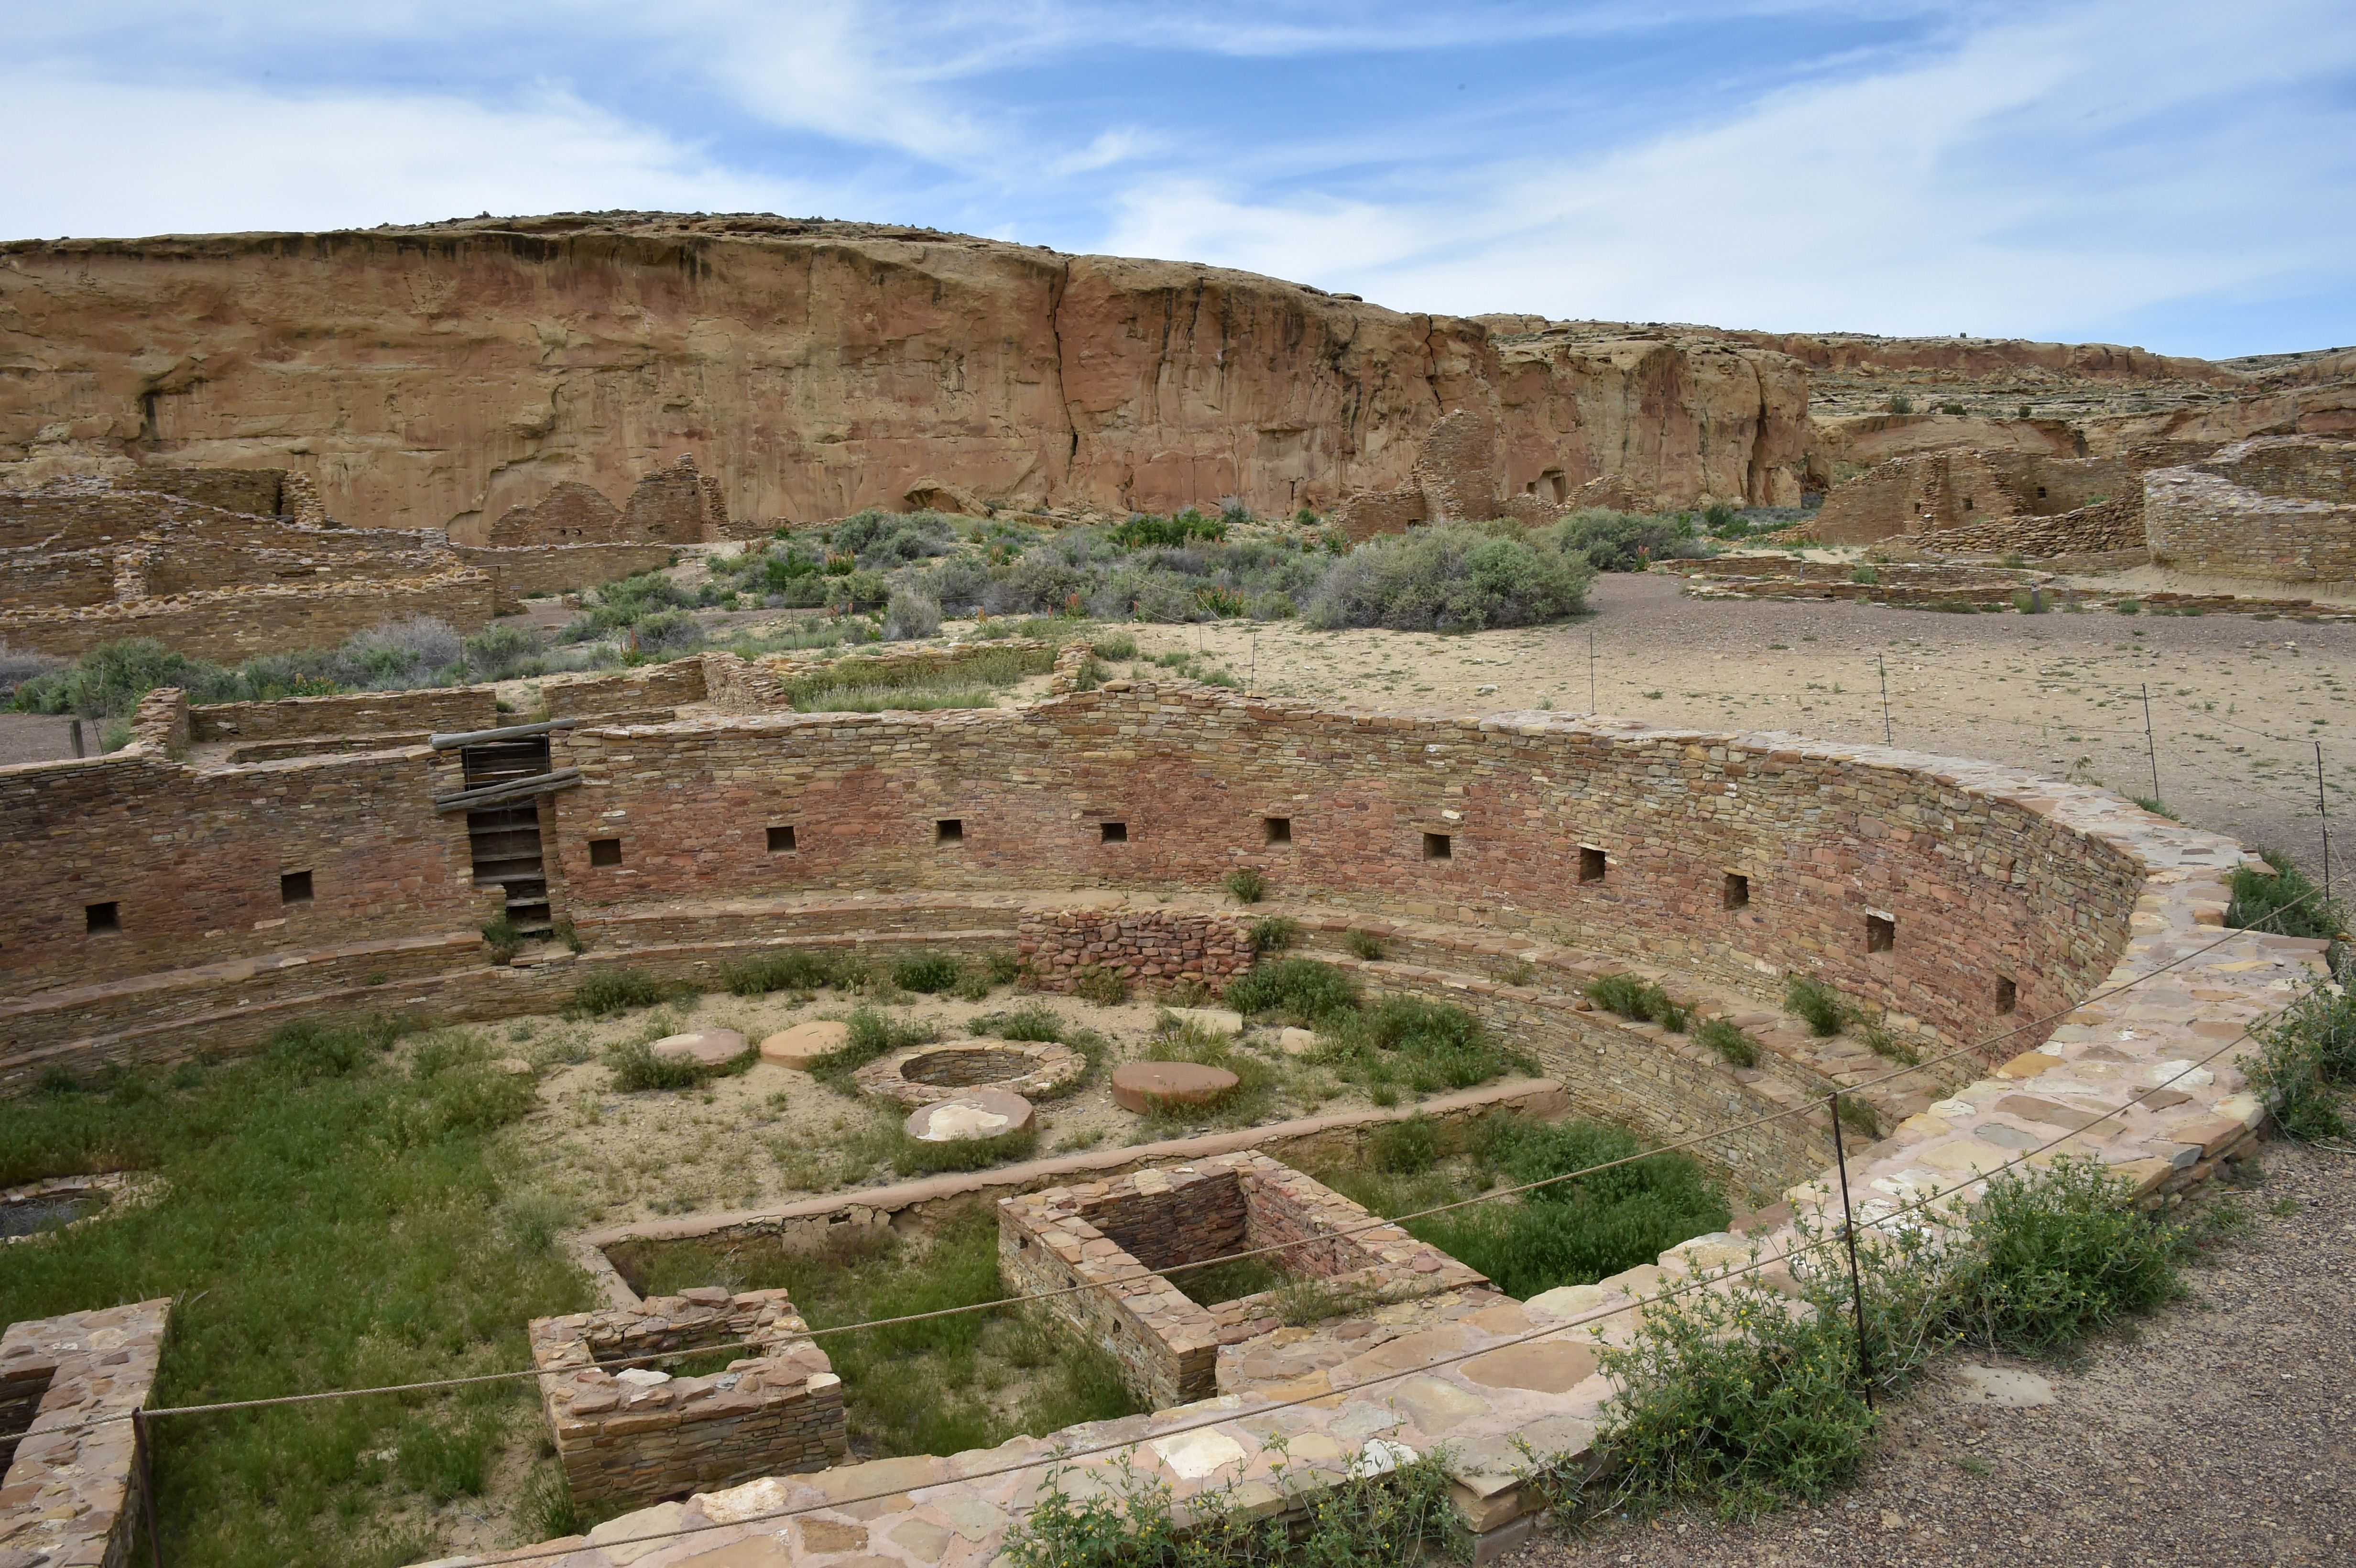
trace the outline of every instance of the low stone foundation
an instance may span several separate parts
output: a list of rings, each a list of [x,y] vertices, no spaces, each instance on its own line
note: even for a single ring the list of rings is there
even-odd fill
[[[1092,972],[1111,972],[1134,984],[1156,990],[1188,982],[1217,987],[1251,967],[1255,960],[1243,917],[1154,910],[1100,911],[1050,909],[1025,912],[1019,927],[1017,951],[1032,986],[1040,990],[1069,994]]]
[[[134,1429],[127,1415],[144,1406],[157,1371],[171,1302],[159,1300],[16,1323],[0,1335],[0,1563],[20,1568],[121,1568],[128,1562],[134,1527]]]
[[[848,1453],[841,1381],[782,1290],[732,1295],[717,1287],[701,1287],[624,1308],[533,1320],[530,1332],[545,1408],[568,1486],[577,1502],[652,1502],[770,1475],[822,1469],[841,1460]],[[749,1341],[758,1348],[734,1359],[716,1375],[672,1376],[648,1363],[607,1371],[612,1364],[655,1353]]]
[[[1279,1328],[1275,1290],[1204,1307],[1168,1280],[1150,1272],[1260,1247],[1287,1246],[1271,1259],[1295,1278],[1324,1280],[1333,1291],[1398,1301],[1485,1283],[1483,1276],[1395,1227],[1376,1223],[1365,1209],[1265,1155],[1247,1152],[1000,1201],[1001,1276],[1017,1294],[1047,1293],[1091,1283],[1109,1287],[1053,1296],[1043,1307],[1090,1341],[1112,1350],[1131,1390],[1160,1410],[1215,1394],[1218,1349]]]

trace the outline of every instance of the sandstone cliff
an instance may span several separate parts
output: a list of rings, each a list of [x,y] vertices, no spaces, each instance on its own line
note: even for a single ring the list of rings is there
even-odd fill
[[[1183,263],[1079,256],[919,229],[775,219],[603,214],[325,233],[15,242],[0,251],[0,486],[145,465],[283,467],[313,477],[331,516],[359,527],[446,527],[462,542],[483,543],[497,519],[575,482],[618,501],[642,475],[691,454],[734,518],[820,517],[950,491],[1002,506],[1162,510],[1233,496],[1269,514],[1407,483],[1422,435],[1442,413],[1468,408],[1494,423],[1506,492],[1569,496],[1603,478],[1637,504],[1795,503],[1806,440],[1807,370],[1785,353],[1702,332],[1410,315],[1273,279]]]

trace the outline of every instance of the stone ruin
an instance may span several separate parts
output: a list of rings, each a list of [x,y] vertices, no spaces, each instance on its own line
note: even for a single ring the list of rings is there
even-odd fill
[[[109,477],[60,478],[31,490],[0,491],[0,645],[70,657],[117,638],[154,637],[189,656],[231,663],[261,655],[325,647],[388,622],[431,615],[467,634],[521,608],[524,597],[587,587],[670,563],[675,544],[724,536],[724,512],[713,522],[716,495],[685,458],[641,484],[623,523],[597,537],[570,537],[558,526],[486,547],[455,543],[440,529],[345,528],[326,515],[306,475],[285,470],[142,469]],[[568,489],[546,504],[560,517],[584,507]]]
[[[1467,720],[1349,710],[1173,681],[1110,683],[1012,709],[799,714],[782,697],[791,661],[710,655],[544,686],[549,719],[500,727],[488,687],[205,707],[154,693],[121,752],[1,769],[0,834],[48,848],[23,859],[0,928],[0,1083],[246,1049],[351,997],[422,1024],[554,1009],[584,977],[626,968],[669,978],[740,957],[799,949],[1001,951],[1029,934],[1035,954],[1210,978],[1235,915],[1213,892],[1231,870],[1258,870],[1310,953],[1378,993],[1455,1003],[1531,1055],[1544,1079],[1468,1093],[1433,1115],[1526,1102],[1611,1117],[1654,1142],[1678,1141],[1764,1209],[1745,1237],[1700,1237],[1612,1279],[1515,1303],[1410,1239],[1385,1232],[1276,1160],[1270,1147],[1371,1136],[1392,1112],[1062,1156],[1057,1164],[858,1190],[776,1211],[662,1221],[662,1234],[748,1237],[890,1224],[957,1188],[1002,1197],[1011,1267],[1063,1280],[1185,1262],[1253,1238],[1287,1248],[1293,1295],[1329,1290],[1335,1316],[1295,1326],[1265,1296],[1199,1308],[1162,1282],[1117,1280],[1076,1313],[1166,1409],[1088,1428],[1178,1499],[1264,1480],[1286,1451],[1310,1488],[1440,1450],[1484,1558],[1521,1537],[1544,1504],[1515,1443],[1580,1458],[1608,1398],[1580,1321],[1709,1269],[1796,1244],[1790,1222],[1839,1212],[1822,1095],[1878,1064],[1862,1045],[1778,1025],[1782,977],[1815,975],[1945,1064],[1872,1092],[1886,1136],[1847,1155],[1866,1223],[2054,1142],[2105,1162],[2148,1204],[2205,1179],[2254,1138],[2266,1109],[2221,1046],[2320,973],[2320,944],[2221,928],[2242,849],[2094,790],[1996,765],[1878,748],[1520,712]],[[841,1392],[787,1300],[713,1291],[608,1307],[534,1335],[567,1470],[604,1495],[670,1499],[576,1547],[582,1568],[619,1568],[631,1530],[693,1529],[696,1552],[759,1553],[782,1538],[748,1515],[806,1508],[786,1537],[913,1568],[958,1531],[986,1561],[1055,1456],[1055,1436],[976,1454],[836,1464]],[[1737,1068],[1685,1036],[1591,1008],[1586,980],[1633,970],[1751,1034],[1758,1064]],[[31,1528],[101,1473],[27,1437],[0,1505],[0,1532]],[[545,944],[501,963],[479,927],[524,900],[574,924],[584,953]],[[635,1345],[685,1349],[766,1334],[759,1353],[646,1380],[611,1364]],[[71,1514],[97,1539],[120,1526],[120,1488]],[[1361,956],[1349,933],[1376,933],[1385,956]]]
[[[1806,531],[1827,545],[1871,544],[1934,557],[2005,554],[2094,567],[2150,563],[2194,573],[2270,581],[2356,583],[2356,498],[2351,498],[2350,440],[2304,434],[2254,437],[2225,445],[2179,441],[2147,443],[2113,457],[2056,457],[2034,453],[1956,448],[1909,454],[1888,461],[1833,490]]]
[[[617,507],[594,487],[576,481],[558,482],[538,504],[509,507],[492,525],[487,544],[508,548],[552,545],[683,544],[725,540],[734,538],[724,497],[717,479],[699,474],[692,453],[681,453],[673,463],[639,481],[624,507]]]
[[[1494,423],[1473,410],[1461,409],[1444,415],[1430,427],[1419,446],[1408,484],[1390,491],[1354,493],[1337,505],[1326,521],[1353,543],[1385,534],[1397,534],[1420,524],[1489,520],[1505,517],[1535,527],[1580,506],[1625,504],[1624,488],[1605,478],[1589,482],[1574,497],[1563,472],[1552,469],[1527,483],[1523,492],[1508,495]]]

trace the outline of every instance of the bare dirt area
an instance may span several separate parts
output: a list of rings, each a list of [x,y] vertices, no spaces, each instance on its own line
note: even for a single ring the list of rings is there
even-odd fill
[[[524,1057],[538,1065],[542,1108],[505,1132],[505,1151],[518,1168],[517,1183],[561,1201],[581,1225],[608,1225],[690,1211],[783,1201],[900,1179],[890,1162],[905,1108],[837,1093],[800,1071],[765,1061],[691,1089],[622,1091],[606,1059],[613,1047],[698,1029],[734,1029],[754,1042],[799,1021],[847,1018],[860,1001],[830,990],[801,1002],[787,992],[744,999],[723,992],[588,1021],[538,1015],[483,1027],[497,1050]],[[1252,1030],[1235,1049],[1265,1068],[1266,1084],[1192,1123],[1145,1119],[1115,1104],[1108,1084],[1111,1068],[1148,1050],[1159,1008],[1149,1001],[1106,1006],[1001,987],[982,1002],[928,997],[878,1009],[893,1020],[929,1027],[942,1041],[981,1035],[977,1018],[1044,1004],[1074,1028],[1104,1037],[1104,1061],[1076,1093],[1038,1104],[1039,1155],[1151,1141],[1218,1126],[1372,1106],[1365,1090],[1344,1084],[1330,1070],[1284,1055],[1272,1030]]]
[[[71,718],[50,715],[0,713],[0,766],[71,758],[75,754],[71,744]],[[85,722],[86,748],[94,754],[100,742],[96,726]]]
[[[1991,1365],[1986,1356],[1954,1354],[1911,1398],[1886,1413],[1886,1431],[1856,1485],[1815,1506],[1729,1526],[1698,1513],[1608,1524],[1585,1538],[1540,1540],[1505,1560],[1509,1568],[1828,1568],[1971,1563],[2080,1568],[2181,1568],[2346,1563],[2356,1556],[2356,1363],[2348,1355],[2350,1284],[2356,1281],[2356,1192],[2350,1157],[2277,1144],[2264,1151],[2265,1180],[2254,1190],[2223,1197],[2251,1215],[2250,1232],[2189,1272],[2187,1298],[2093,1346],[2072,1365],[1996,1362],[2050,1386],[2050,1403],[1993,1404],[1976,1397],[1971,1370]],[[2033,1400],[2045,1397],[2037,1383],[2001,1379]]]
[[[1695,601],[1667,575],[1603,574],[1596,580],[1588,617],[1560,624],[1459,635],[1311,630],[1295,622],[1136,628],[1147,652],[1197,651],[1258,691],[1393,710],[1472,714],[1543,708],[1697,728],[1781,731],[1836,741],[1882,741],[1881,681],[1887,676],[1890,741],[1902,748],[2001,761],[2142,796],[2154,793],[2142,696],[2147,686],[2160,798],[2189,824],[2285,850],[2312,872],[2321,870],[2315,746],[2321,743],[2328,799],[2335,817],[2356,795],[2356,626],[2237,615],[1966,614],[1834,603]]]

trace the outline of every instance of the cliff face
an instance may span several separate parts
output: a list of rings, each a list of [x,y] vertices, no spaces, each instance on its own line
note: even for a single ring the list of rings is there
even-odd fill
[[[315,477],[330,515],[355,526],[446,527],[463,542],[481,542],[495,519],[573,481],[621,498],[639,477],[687,453],[721,487],[731,517],[807,518],[907,505],[912,487],[951,485],[1000,506],[1163,510],[1231,495],[1269,514],[1405,483],[1422,434],[1442,412],[1469,407],[1494,421],[1507,493],[1574,493],[1590,478],[1615,477],[1639,503],[1795,503],[1806,438],[1807,370],[1785,354],[1707,334],[1406,315],[1264,277],[1180,263],[1084,257],[916,229],[771,219],[602,215],[354,231],[0,245],[0,486],[142,465],[285,467]]]

